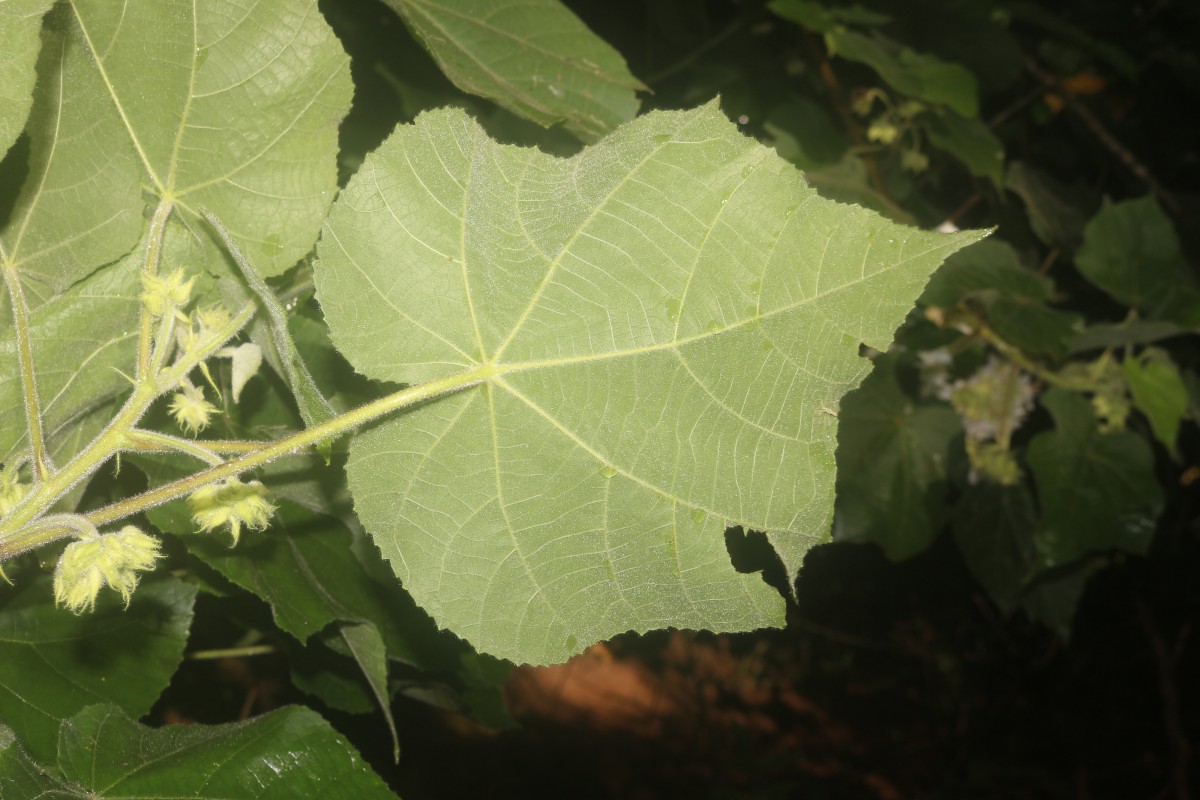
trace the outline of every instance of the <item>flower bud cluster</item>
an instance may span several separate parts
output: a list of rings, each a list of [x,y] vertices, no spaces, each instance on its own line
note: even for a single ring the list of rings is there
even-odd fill
[[[147,310],[156,317],[161,317],[176,309],[184,307],[190,299],[192,289],[195,281],[194,277],[185,279],[183,270],[178,268],[166,276],[159,276],[146,273],[142,274],[143,292],[140,299]]]
[[[161,555],[159,539],[144,533],[134,526],[125,526],[118,532],[95,535],[71,543],[64,549],[56,567],[53,584],[56,603],[77,614],[93,609],[100,590],[106,586],[118,591],[127,605],[139,579],[139,572],[151,570]]]
[[[217,408],[205,399],[203,389],[185,381],[181,386],[181,391],[174,394],[168,408],[170,414],[185,433],[194,436],[207,427],[213,414],[217,412]]]
[[[267,490],[260,481],[243,482],[235,477],[198,489],[189,496],[188,502],[193,514],[193,520],[202,531],[209,532],[223,526],[228,526],[235,546],[238,542],[242,526],[258,531],[266,529],[275,510],[275,506],[269,502]]]

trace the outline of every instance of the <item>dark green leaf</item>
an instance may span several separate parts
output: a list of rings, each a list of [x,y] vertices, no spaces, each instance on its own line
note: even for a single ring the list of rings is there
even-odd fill
[[[1178,368],[1167,352],[1157,348],[1149,348],[1138,358],[1127,358],[1123,363],[1123,370],[1135,407],[1147,417],[1155,436],[1169,451],[1173,451],[1182,419],[1187,410],[1187,391]]]
[[[5,799],[62,798],[66,800],[106,800],[120,798],[154,798],[158,800],[289,800],[320,797],[326,800],[387,800],[396,798],[353,748],[317,714],[305,708],[288,707],[245,722],[211,726],[172,726],[156,730],[140,725],[112,705],[93,705],[63,723],[59,736],[57,758],[45,759],[38,765],[9,738],[0,727],[0,787],[6,788]],[[37,793],[17,796],[15,790],[35,788]],[[8,792],[5,782],[14,787],[14,794]]]
[[[957,504],[952,523],[952,529],[960,551],[969,570],[995,604],[1005,612],[1010,612],[1019,604],[1027,582],[1036,567],[1037,557],[1035,546],[1037,519],[1032,497],[1024,485],[1008,487],[985,481],[967,487]]]
[[[919,302],[923,305],[951,308],[965,297],[972,295],[996,294],[1035,300],[1049,300],[1053,290],[1053,283],[1024,265],[1015,249],[1003,240],[992,236],[963,251],[951,255],[933,275]]]
[[[1080,315],[1053,310],[1041,302],[1023,297],[999,296],[985,302],[987,320],[1001,338],[1028,353],[1048,356],[1054,360],[1066,356],[1069,343],[1083,322]]]
[[[1097,349],[1118,348],[1130,345],[1146,344],[1164,339],[1196,332],[1195,330],[1172,322],[1161,320],[1133,320],[1116,324],[1102,324],[1089,326],[1072,337],[1069,346],[1070,353],[1075,354]]]
[[[1114,548],[1136,553],[1146,552],[1162,506],[1162,494],[1154,473],[1153,455],[1145,440],[1130,432],[1100,433],[1089,401],[1081,395],[1063,389],[1052,389],[1041,396],[1041,404],[1053,415],[1057,429],[1037,435],[1029,445],[1026,457],[1034,475],[1043,516],[1038,532],[1038,551],[1044,566],[1058,566],[1075,560],[1086,553]]]
[[[926,549],[939,532],[945,519],[946,468],[951,443],[963,430],[958,416],[948,405],[916,406],[904,393],[895,377],[896,358],[887,355],[877,360],[874,370],[857,391],[846,396],[841,405],[837,458],[838,469],[836,534],[840,539],[877,542],[892,560],[902,560]]]
[[[791,162],[803,171],[838,163],[849,145],[845,135],[822,106],[806,98],[798,98],[779,105],[772,109],[764,123],[764,129],[771,138],[771,143],[780,157]]]
[[[1087,210],[1095,204],[1078,188],[1066,186],[1047,174],[1025,162],[1015,161],[1009,165],[1005,186],[1024,201],[1031,227],[1037,237],[1048,245],[1071,250],[1078,246],[1086,219]]]
[[[634,91],[646,88],[628,71],[622,55],[596,35],[559,0],[383,0],[399,14],[433,56],[445,74],[462,90],[483,96],[520,115],[548,127],[560,123],[584,141],[596,140],[636,114],[639,104]]]
[[[1184,257],[1173,225],[1153,196],[1149,195],[1140,199],[1106,204],[1086,225],[1083,243],[1076,256],[1076,266],[1088,280],[1122,303],[1182,324],[1200,325],[1200,294],[1195,273]]]
[[[28,569],[13,575],[17,588],[5,589],[0,614],[0,719],[15,729],[28,749],[39,759],[53,758],[60,722],[86,706],[98,702],[114,702],[136,717],[147,713],[180,664],[191,623],[195,588],[173,578],[152,579],[138,588],[127,611],[114,591],[103,591],[94,613],[77,616],[55,606],[49,577]]]
[[[932,145],[949,153],[965,165],[973,175],[989,179],[998,190],[1004,188],[1004,145],[980,119],[966,118],[950,111],[939,114],[925,114],[919,119]]]
[[[979,112],[978,88],[974,76],[961,65],[946,62],[931,55],[918,53],[879,34],[869,36],[836,27],[825,34],[831,54],[866,64],[874,69],[889,86],[908,97],[936,105],[945,105],[963,117],[976,118]]]

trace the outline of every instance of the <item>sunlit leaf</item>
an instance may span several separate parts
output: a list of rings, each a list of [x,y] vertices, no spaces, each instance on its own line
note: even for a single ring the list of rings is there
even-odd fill
[[[187,215],[205,208],[227,222],[251,260],[266,276],[282,273],[310,249],[336,186],[337,125],[348,109],[351,90],[348,59],[312,0],[266,0],[235,10],[216,0],[166,0],[129,4],[118,14],[107,0],[72,0],[70,4],[84,60],[104,82],[96,91],[97,101],[118,112],[123,126],[95,137],[96,145],[107,150],[136,152],[144,184],[156,196],[173,198]]]
[[[487,382],[381,424],[354,439],[348,471],[357,512],[410,592],[439,622],[488,652],[519,661],[558,661],[615,632],[673,626],[741,631],[782,622],[782,600],[756,576],[736,573],[722,541],[726,524],[767,531],[793,577],[808,546],[827,538],[831,516],[837,403],[870,366],[857,355],[860,342],[885,348],[935,265],[981,234],[939,235],[903,228],[868,211],[823,200],[774,152],[745,137],[711,104],[694,111],[649,113],[569,161],[495,143],[461,111],[432,112],[396,132],[366,163],[338,200],[318,248],[317,291],[337,345],[359,371],[378,379],[419,382],[488,365]]]

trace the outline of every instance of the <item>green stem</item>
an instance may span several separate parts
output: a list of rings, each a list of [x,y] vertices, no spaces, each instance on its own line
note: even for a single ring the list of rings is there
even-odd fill
[[[459,373],[398,391],[327,421],[284,438],[264,444],[256,449],[187,477],[95,510],[82,516],[98,528],[186,495],[204,486],[233,477],[266,464],[278,458],[337,437],[379,418],[482,383],[498,373],[493,365],[483,365]],[[24,527],[35,514],[27,512],[18,522],[11,516],[4,521],[4,528],[18,527],[12,534],[0,537],[0,562],[26,551],[43,546],[71,534],[71,530],[62,525]],[[127,414],[124,408],[114,421],[115,432],[125,444],[132,423],[124,423]],[[113,447],[110,435],[102,434],[91,447],[106,452]],[[76,458],[69,467],[82,459]]]
[[[326,422],[265,445],[258,449],[171,483],[98,509],[86,515],[91,522],[99,527],[189,494],[199,488],[243,473],[266,464],[278,458],[334,438],[384,416],[482,383],[497,372],[492,365],[484,365],[453,375],[401,390],[338,416]]]
[[[159,201],[150,224],[143,266],[144,273],[152,277],[157,275],[166,225],[174,205],[173,201],[165,197]],[[154,317],[143,303],[141,310],[139,342],[137,360],[137,369],[135,376],[139,382],[148,379],[152,373],[151,359]]]
[[[255,313],[255,303],[249,302],[228,323],[201,346],[156,376],[147,376],[135,382],[134,392],[102,432],[64,467],[30,491],[0,524],[0,561],[30,548],[25,546],[18,549],[9,539],[79,482],[88,477],[110,458],[128,445],[127,436],[159,395],[173,389],[191,370],[242,328]]]
[[[274,645],[254,645],[250,646],[220,649],[200,650],[188,653],[185,657],[190,660],[211,660],[246,657],[272,654],[278,651]]]
[[[203,461],[211,466],[225,462],[218,454],[201,443],[148,430],[138,429],[128,433],[126,439],[130,448],[143,452],[181,452],[192,456]]]
[[[28,308],[18,272],[13,264],[4,257],[3,262],[4,279],[8,287],[17,347],[18,363],[33,465],[33,480],[36,485],[49,479],[52,469],[46,449],[42,423],[40,400],[38,395],[32,350]]]

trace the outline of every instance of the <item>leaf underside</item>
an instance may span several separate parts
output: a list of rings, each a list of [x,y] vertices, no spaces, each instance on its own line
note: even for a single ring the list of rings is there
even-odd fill
[[[838,402],[870,366],[857,354],[860,342],[883,349],[940,260],[981,234],[936,235],[896,225],[871,212],[822,199],[774,152],[741,135],[713,103],[693,111],[648,113],[568,161],[494,142],[460,110],[430,112],[397,132],[367,161],[336,202],[318,245],[317,288],[336,345],[362,373],[380,380],[419,382],[485,366],[493,371],[483,384],[378,425],[354,440],[347,472],[357,512],[408,590],[435,619],[485,651],[520,662],[556,662],[618,632],[676,626],[733,632],[782,623],[783,600],[756,576],[736,573],[722,538],[727,524],[767,531],[793,578],[808,547],[827,538],[831,518]]]

